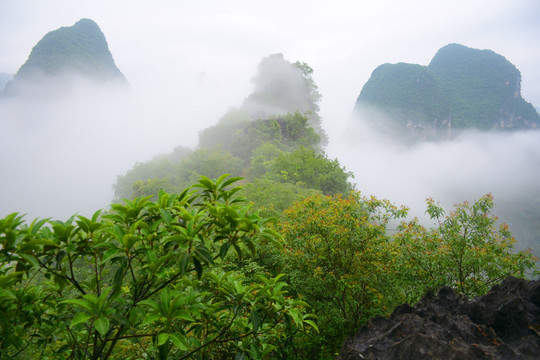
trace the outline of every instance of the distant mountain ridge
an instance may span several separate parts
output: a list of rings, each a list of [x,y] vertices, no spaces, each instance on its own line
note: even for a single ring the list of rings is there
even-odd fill
[[[407,133],[423,139],[448,138],[454,130],[469,129],[489,130],[494,129],[521,129],[536,128],[540,126],[540,117],[535,108],[521,97],[521,75],[518,69],[504,57],[490,50],[479,50],[456,44],[449,44],[438,51],[428,66],[401,63],[395,64],[383,64],[376,68],[358,96],[355,106],[355,111],[360,111],[365,106],[377,108],[387,114],[398,128],[407,129]]]
[[[16,73],[11,81],[7,83],[5,91],[10,92],[15,92],[23,86],[35,84],[45,79],[47,80],[59,78],[65,75],[76,75],[90,80],[101,81],[113,81],[126,82],[125,77],[115,64],[104,35],[99,27],[92,19],[81,19],[72,26],[59,28],[46,34],[33,48],[27,60]]]

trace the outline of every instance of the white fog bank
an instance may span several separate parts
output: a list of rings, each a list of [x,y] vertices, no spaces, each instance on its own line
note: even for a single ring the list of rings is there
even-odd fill
[[[404,205],[410,207],[412,216],[423,217],[426,209],[424,200],[429,197],[441,202],[445,209],[450,210],[453,204],[475,200],[484,195],[490,193],[494,196],[496,206],[495,214],[500,215],[501,220],[511,222],[503,216],[519,207],[520,201],[529,205],[540,204],[540,184],[538,180],[540,173],[540,131],[535,130],[512,132],[488,132],[484,133],[468,131],[452,140],[437,142],[422,142],[409,146],[402,145],[375,132],[357,119],[351,119],[346,135],[339,141],[332,142],[328,149],[330,157],[339,159],[340,163],[355,174],[354,183],[362,193],[388,199],[396,205]],[[524,224],[535,228],[537,223]],[[521,231],[523,229],[514,229],[514,233]]]

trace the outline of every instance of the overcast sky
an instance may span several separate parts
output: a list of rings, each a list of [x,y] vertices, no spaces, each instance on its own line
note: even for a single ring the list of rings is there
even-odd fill
[[[410,205],[411,197],[421,202],[427,193],[435,197],[449,173],[462,172],[462,179],[451,181],[455,188],[474,177],[484,185],[495,177],[479,178],[482,174],[499,174],[505,171],[480,171],[475,157],[465,155],[473,172],[464,172],[463,162],[443,162],[442,158],[456,159],[455,145],[422,147],[406,153],[396,148],[373,162],[386,165],[376,171],[373,164],[360,161],[361,153],[374,154],[373,148],[353,150],[336,147],[347,127],[356,98],[373,70],[380,64],[403,62],[427,65],[440,47],[456,42],[477,49],[490,49],[504,56],[522,72],[522,97],[540,107],[540,1],[534,0],[397,0],[245,1],[229,0],[224,1],[54,0],[0,0],[0,72],[15,74],[28,57],[32,48],[47,32],[73,24],[82,18],[90,18],[98,24],[105,35],[117,65],[131,84],[135,101],[117,98],[107,107],[88,108],[79,98],[67,99],[53,106],[30,107],[25,104],[15,104],[0,111],[0,115],[25,125],[17,129],[19,138],[6,133],[0,135],[0,164],[5,175],[0,188],[0,214],[15,210],[38,216],[67,216],[78,210],[104,207],[112,197],[111,184],[137,161],[146,161],[158,152],[170,152],[175,145],[196,146],[199,131],[216,123],[229,107],[239,105],[252,89],[251,80],[261,59],[271,54],[281,53],[290,61],[306,61],[314,70],[314,78],[322,95],[321,112],[324,127],[330,136],[329,153],[353,170],[362,189]],[[517,154],[506,163],[540,161],[540,146],[537,140],[513,136],[502,144],[500,139],[469,140],[465,145],[478,150],[483,163],[501,166],[500,158],[492,159],[494,143],[506,154]],[[400,198],[404,186],[391,181],[394,176],[390,171],[406,163],[412,164],[419,178],[407,174],[410,198]],[[66,205],[63,211],[51,210],[51,201]],[[420,174],[426,161],[432,165],[430,174]],[[493,187],[484,186],[472,195],[493,191]],[[521,170],[508,167],[507,174],[522,174]],[[88,91],[86,97],[108,97]],[[94,203],[84,207],[81,203],[94,198]],[[521,161],[521,153],[534,158]],[[447,163],[456,163],[457,170],[448,167]],[[22,152],[23,159],[16,158],[15,152]],[[379,147],[378,152],[381,156],[386,147]],[[526,182],[538,177],[527,175]],[[414,192],[410,187],[415,186],[422,191]],[[523,144],[523,152],[514,151]],[[503,180],[511,187],[517,184]],[[39,123],[27,120],[40,118]]]

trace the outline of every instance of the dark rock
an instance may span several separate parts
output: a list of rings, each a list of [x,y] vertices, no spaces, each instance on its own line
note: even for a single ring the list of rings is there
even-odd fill
[[[380,317],[373,318],[353,337],[346,341],[337,359],[339,360],[360,359],[538,359],[540,355],[540,281],[529,281],[509,277],[500,285],[495,286],[486,295],[472,299],[465,298],[448,287],[441,288],[437,294],[427,294],[413,307],[406,304],[398,306],[388,319]]]

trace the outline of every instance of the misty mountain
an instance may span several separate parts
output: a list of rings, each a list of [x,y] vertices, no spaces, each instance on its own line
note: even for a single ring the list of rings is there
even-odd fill
[[[2,91],[5,85],[8,81],[12,79],[13,75],[12,74],[2,73],[0,71],[0,91]]]
[[[89,19],[81,19],[72,26],[59,28],[46,34],[33,48],[27,60],[20,68],[11,81],[7,83],[4,92],[10,94],[25,92],[30,88],[39,92],[45,86],[48,90],[52,87],[61,87],[69,84],[69,79],[75,76],[88,80],[100,82],[115,82],[126,83],[126,78],[116,66],[104,35],[97,24]]]
[[[283,115],[289,113],[299,112],[307,116],[309,124],[320,137],[323,145],[327,144],[328,138],[322,127],[322,120],[319,114],[319,104],[321,97],[317,86],[312,78],[313,69],[305,63],[298,62],[292,63],[285,59],[282,53],[270,55],[262,59],[258,66],[257,72],[252,81],[254,88],[238,108],[232,108],[221,118],[218,125],[223,125],[268,118],[273,115]]]
[[[335,160],[329,159],[323,151],[327,138],[321,126],[318,103],[321,97],[311,76],[313,70],[305,63],[289,63],[280,53],[263,58],[253,80],[254,88],[239,107],[230,109],[219,120],[216,125],[206,128],[199,133],[199,148],[191,152],[183,146],[179,146],[170,154],[158,156],[147,162],[137,164],[124,175],[119,176],[114,187],[116,200],[141,196],[157,195],[160,189],[173,192],[181,192],[184,188],[198,179],[199,175],[216,178],[225,173],[243,177],[249,182],[256,185],[246,185],[246,197],[257,202],[257,206],[283,210],[290,206],[298,197],[320,192],[326,194],[347,193],[353,188],[348,179],[353,176]]]
[[[493,129],[516,130],[534,128],[540,126],[540,116],[533,106],[521,97],[521,75],[518,69],[504,57],[490,50],[477,50],[457,44],[449,44],[438,51],[428,66],[401,63],[395,64],[383,64],[376,68],[358,96],[355,106],[356,112],[361,112],[368,106],[381,111],[391,119],[390,124],[377,124],[378,120],[372,123],[398,133],[407,128],[406,134],[415,138],[428,139],[447,138],[463,129],[489,130]]]

